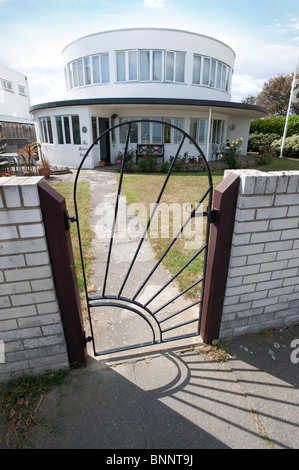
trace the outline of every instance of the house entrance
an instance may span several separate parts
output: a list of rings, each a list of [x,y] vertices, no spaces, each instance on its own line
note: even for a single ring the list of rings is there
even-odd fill
[[[173,125],[159,121],[154,121],[161,126],[174,127],[181,137],[175,154],[166,165],[160,167],[149,149],[144,149],[144,155],[139,155],[139,159],[156,166],[157,173],[134,173],[130,184],[136,184],[142,197],[137,200],[128,186],[127,170],[132,148],[130,144],[130,134],[136,121],[129,121],[104,130],[87,151],[78,168],[74,184],[75,219],[77,224],[87,307],[89,317],[92,343],[95,356],[192,337],[199,335],[205,281],[210,225],[213,221],[212,198],[213,191],[211,174],[205,157],[195,141],[184,131]],[[82,166],[93,147],[102,141],[106,142],[109,134],[124,125],[126,137],[118,172],[109,182],[109,188],[117,181],[114,201],[110,194],[102,194],[97,207],[99,218],[96,228],[96,243],[101,245],[103,250],[97,263],[102,271],[98,278],[99,285],[93,286],[92,296],[85,275],[85,255],[81,241],[77,186]],[[179,171],[186,144],[193,147],[192,156],[197,159],[201,158],[202,164],[196,163],[199,171]],[[105,331],[95,334],[95,324],[106,320]],[[103,339],[108,333],[108,341],[104,344]]]

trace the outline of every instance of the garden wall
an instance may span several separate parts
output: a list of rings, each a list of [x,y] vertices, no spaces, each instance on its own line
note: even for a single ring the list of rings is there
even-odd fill
[[[283,327],[299,323],[299,172],[272,172],[266,173],[255,170],[226,170],[225,176],[231,173],[240,177],[239,190],[237,201],[229,266],[223,305],[219,337],[225,338],[257,332],[266,328]]]
[[[0,367],[0,381],[7,380],[13,376],[25,373],[42,373],[49,370],[55,370],[69,365],[68,355],[59,306],[57,300],[44,225],[43,221],[38,190],[38,183],[44,178],[40,177],[12,177],[0,179],[0,340],[1,344]]]

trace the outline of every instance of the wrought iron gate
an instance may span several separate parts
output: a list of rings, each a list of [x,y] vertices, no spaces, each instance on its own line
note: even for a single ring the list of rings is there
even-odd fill
[[[86,299],[91,331],[91,336],[87,339],[93,342],[93,349],[96,356],[108,353],[150,345],[199,335],[201,314],[204,291],[210,225],[216,212],[212,210],[212,180],[210,170],[202,151],[192,137],[182,130],[170,123],[158,120],[141,119],[143,120],[134,120],[119,124],[103,132],[87,151],[78,168],[74,184],[74,193],[75,217],[70,217],[70,220],[77,223],[78,235]],[[108,293],[107,285],[112,263],[114,245],[116,240],[115,232],[118,221],[126,165],[132,133],[141,122],[148,122],[161,125],[163,131],[167,125],[167,132],[171,131],[175,133],[179,140],[175,154],[171,159],[168,170],[153,205],[151,211],[135,249],[125,274],[122,278],[119,286],[114,285]],[[123,156],[120,163],[119,178],[116,200],[114,205],[110,235],[107,250],[107,257],[103,265],[103,277],[99,295],[89,295],[86,277],[84,254],[81,241],[77,196],[77,188],[80,172],[84,163],[94,146],[110,132],[114,133],[119,129],[125,137]],[[185,143],[192,144],[195,154],[202,159],[204,164],[203,169],[206,173],[206,183],[202,191],[198,184],[200,194],[194,205],[183,208],[185,212],[185,220],[174,235],[163,252],[150,268],[144,279],[140,279],[139,284],[133,293],[125,295],[124,291],[129,282],[134,266],[143,246],[171,177],[175,177],[174,170],[182,161],[181,154]],[[149,340],[105,349],[97,347],[94,333],[93,312],[97,312],[102,309],[109,315],[116,311],[124,311],[141,319],[149,332]],[[168,276],[166,282],[162,285],[157,286],[156,292],[151,291],[147,299],[143,295],[150,281],[162,262],[170,252],[189,224],[194,224],[196,218],[201,218],[205,223],[204,236],[201,245],[191,252],[190,260],[183,261],[179,269],[173,274]],[[180,276],[198,257],[202,257],[202,269],[197,279],[188,286],[178,290],[177,285],[177,280]],[[201,286],[201,292],[190,300],[184,297],[196,286]],[[166,290],[171,288],[170,297],[166,295]],[[184,305],[177,306],[178,298]],[[189,311],[193,312],[190,317],[186,316]],[[134,326],[130,327],[134,332]]]

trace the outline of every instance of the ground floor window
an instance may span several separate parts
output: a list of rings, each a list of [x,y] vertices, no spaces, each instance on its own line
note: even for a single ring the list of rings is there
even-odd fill
[[[207,133],[208,123],[207,119],[190,118],[190,135],[197,143],[204,144],[207,142]]]
[[[124,117],[120,119],[120,123],[137,120],[141,122],[131,124],[130,143],[152,144],[173,143],[179,143],[181,139],[182,135],[180,131],[168,125],[161,126],[158,122],[153,122],[146,120],[147,118]],[[181,129],[184,127],[184,118],[174,118],[152,117],[151,121],[159,121],[174,125]],[[121,126],[119,133],[119,140],[123,145],[126,141],[127,133],[127,126]]]
[[[69,144],[80,145],[81,143],[79,115],[73,115],[69,116],[55,116],[56,124],[56,128],[57,134],[58,144]]]

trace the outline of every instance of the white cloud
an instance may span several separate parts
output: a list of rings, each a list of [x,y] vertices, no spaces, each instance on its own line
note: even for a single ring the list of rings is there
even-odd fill
[[[157,7],[161,8],[165,6],[165,0],[144,0],[144,6],[147,7],[153,8]]]

